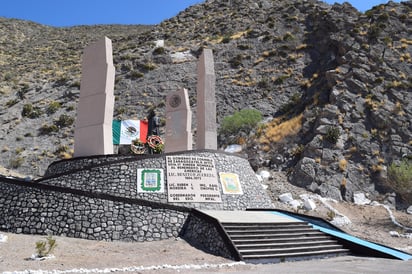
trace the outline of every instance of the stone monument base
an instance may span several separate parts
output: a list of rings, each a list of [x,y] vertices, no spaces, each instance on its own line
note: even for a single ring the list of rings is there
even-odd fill
[[[215,210],[244,210],[250,208],[273,208],[271,200],[264,190],[246,159],[220,151],[203,150],[151,155],[109,155],[75,158],[52,163],[43,178],[31,182],[0,177],[0,230],[16,233],[43,234],[50,232],[54,235],[100,240],[149,241],[179,237],[192,211],[196,209]],[[189,179],[178,177],[183,172]],[[205,180],[193,175],[206,176]],[[174,183],[174,190],[169,186]]]

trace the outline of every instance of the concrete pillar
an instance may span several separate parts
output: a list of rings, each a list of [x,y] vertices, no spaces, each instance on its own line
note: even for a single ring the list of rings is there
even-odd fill
[[[80,97],[77,109],[77,115],[75,129],[74,157],[85,156],[113,154],[112,125],[114,102],[114,91],[115,69],[113,63],[111,40],[106,37],[89,46],[84,50],[82,64],[82,72],[80,90]]]
[[[192,134],[191,130],[192,118],[192,113],[190,109],[188,93],[186,89],[182,89],[177,91],[169,93],[166,98],[166,129],[165,152],[174,152],[181,151],[192,150]]]
[[[216,111],[215,90],[215,75],[212,49],[204,49],[202,54],[201,54],[197,69],[198,71],[197,94],[197,136],[196,143],[197,149],[217,149]]]

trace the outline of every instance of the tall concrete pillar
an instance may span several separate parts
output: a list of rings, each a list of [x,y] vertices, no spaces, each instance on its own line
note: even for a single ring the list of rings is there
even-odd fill
[[[112,47],[111,40],[106,37],[87,47],[84,51],[82,61],[82,72],[80,90],[80,97],[77,110],[77,115],[75,129],[74,157],[85,156],[113,154],[112,125],[114,102],[114,91],[115,69],[113,64]]]
[[[191,128],[192,120],[192,113],[190,107],[188,93],[186,89],[183,89],[168,93],[166,100],[166,125],[165,152],[172,152],[192,150],[192,142],[193,144]]]
[[[201,54],[197,69],[198,70],[197,95],[197,139],[196,143],[197,149],[217,149],[216,111],[215,90],[215,75],[212,49],[204,49],[202,54]]]

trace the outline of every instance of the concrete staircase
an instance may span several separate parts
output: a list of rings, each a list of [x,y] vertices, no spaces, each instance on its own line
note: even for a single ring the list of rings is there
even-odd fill
[[[319,230],[315,230],[309,223],[296,221],[298,222],[251,223],[221,222],[222,226],[238,251],[242,260],[252,263],[275,263],[287,261],[306,260],[320,258],[332,257],[349,254],[349,250],[342,247],[338,242]]]

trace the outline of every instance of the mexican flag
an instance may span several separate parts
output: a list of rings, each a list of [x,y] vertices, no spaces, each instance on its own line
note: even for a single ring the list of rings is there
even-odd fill
[[[148,122],[141,120],[113,120],[112,124],[113,140],[113,144],[117,145],[122,144],[131,144],[132,140],[139,139],[141,142],[146,143],[147,134],[148,130]]]

